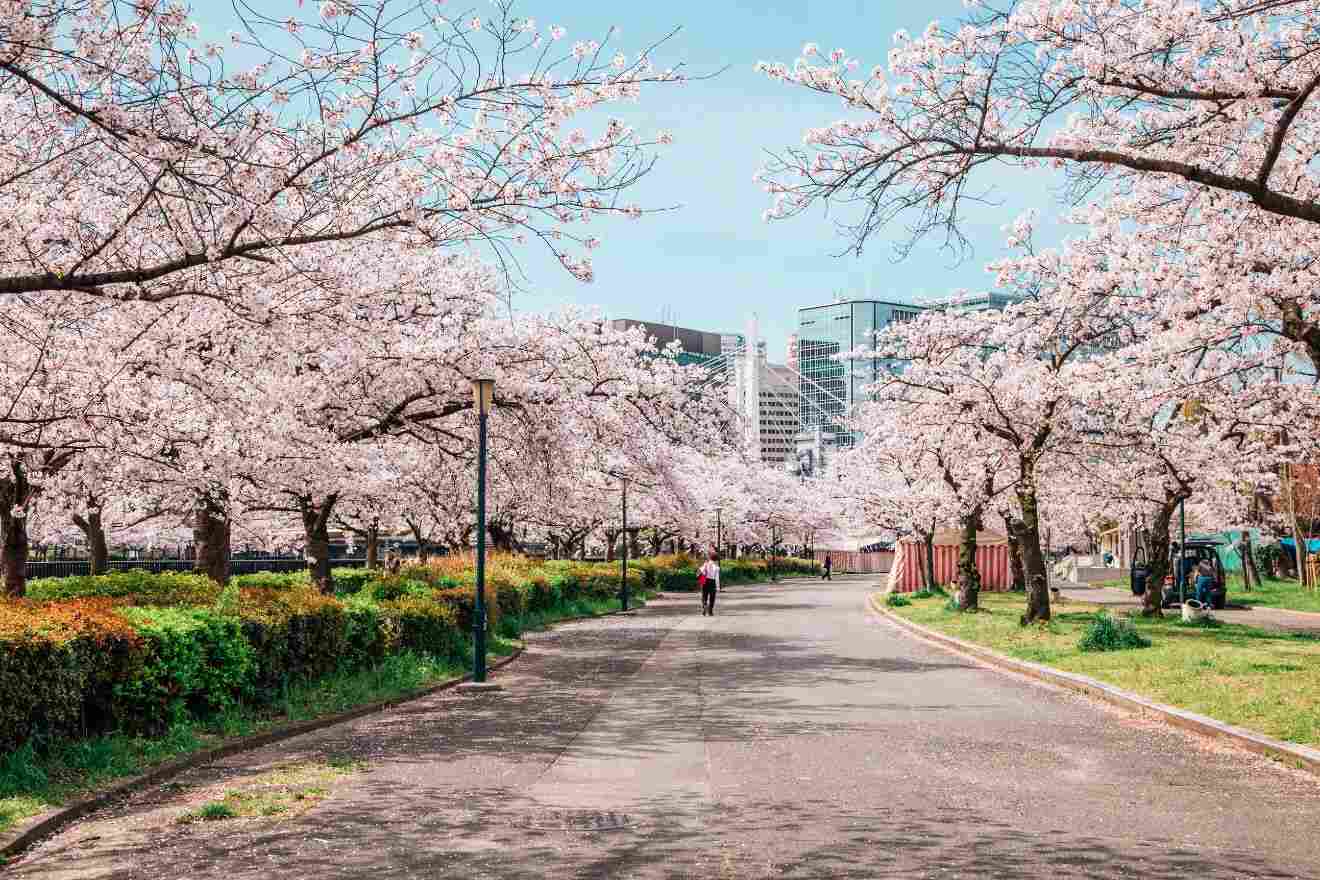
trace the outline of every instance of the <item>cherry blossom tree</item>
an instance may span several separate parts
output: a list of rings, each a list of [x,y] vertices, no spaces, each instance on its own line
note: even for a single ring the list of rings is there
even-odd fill
[[[844,119],[806,131],[803,146],[776,155],[761,175],[774,201],[767,218],[791,217],[820,202],[844,208],[844,230],[854,250],[897,221],[907,225],[900,254],[931,233],[964,252],[967,208],[985,200],[991,173],[1052,168],[1064,173],[1082,238],[1051,257],[1056,266],[1001,265],[1000,280],[1048,268],[1058,288],[1087,294],[1122,332],[1098,345],[1122,350],[1105,357],[1083,352],[1098,372],[1076,373],[1068,384],[1086,403],[1074,402],[1070,418],[1087,431],[1075,461],[1107,461],[1095,449],[1106,444],[1125,449],[1123,465],[1091,472],[1096,479],[1123,473],[1146,484],[1126,487],[1128,504],[1140,496],[1167,542],[1167,511],[1188,498],[1219,495],[1220,516],[1230,518],[1271,457],[1312,458],[1320,350],[1320,300],[1316,295],[1315,225],[1320,217],[1313,141],[1320,121],[1317,12],[1314,5],[1294,2],[1118,2],[1021,0],[995,5],[974,0],[967,17],[950,28],[933,24],[915,38],[899,32],[887,66],[864,73],[844,49],[825,54],[809,43],[794,66],[761,65],[771,78],[841,99]],[[1169,413],[1193,400],[1206,417],[1182,433]],[[1191,462],[1235,468],[1181,472]],[[1095,401],[1117,395],[1127,409]]]
[[[271,324],[296,337],[288,319],[306,315],[297,279],[320,279],[326,259],[362,267],[387,267],[394,252],[481,244],[513,276],[518,243],[531,238],[547,246],[573,275],[589,281],[596,239],[571,228],[599,214],[642,215],[620,195],[646,172],[662,133],[649,140],[614,120],[594,133],[571,127],[574,120],[609,102],[635,99],[644,86],[683,78],[652,66],[651,47],[631,57],[595,41],[563,42],[563,28],[542,29],[501,0],[490,17],[448,21],[430,4],[394,0],[320,5],[314,17],[290,4],[291,18],[241,4],[242,26],[228,47],[250,67],[230,69],[224,45],[200,43],[183,4],[112,2],[0,3],[0,201],[7,219],[0,227],[0,292],[4,305],[1,437],[11,474],[0,480],[8,590],[21,593],[24,516],[38,489],[85,450],[107,447],[104,431],[143,419],[137,405],[160,372],[177,388],[200,388],[150,359],[174,344],[154,339],[158,328],[201,301],[212,327],[190,326],[219,355],[193,354],[217,362],[233,353],[231,338]],[[219,478],[200,494],[192,512],[206,548],[224,546],[229,487]],[[196,471],[205,455],[174,462],[178,447],[167,442],[137,453]],[[377,411],[381,424],[359,423],[358,432],[393,431],[415,411]],[[328,524],[324,504],[309,504],[304,514],[318,536]],[[373,303],[357,298],[360,311],[371,316],[401,305],[396,298]]]

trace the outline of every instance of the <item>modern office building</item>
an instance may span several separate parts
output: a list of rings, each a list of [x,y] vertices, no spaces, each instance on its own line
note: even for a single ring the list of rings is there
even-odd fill
[[[797,341],[798,369],[800,373],[800,413],[801,431],[811,433],[818,427],[830,434],[839,433],[842,421],[854,405],[863,399],[865,387],[875,383],[883,373],[897,365],[893,362],[874,358],[846,361],[836,360],[838,355],[873,346],[875,333],[892,323],[910,321],[916,318],[924,307],[908,303],[874,300],[850,300],[799,309]]]
[[[699,330],[653,321],[630,319],[614,319],[606,322],[611,328],[622,330],[638,326],[644,327],[647,334],[655,338],[658,346],[663,347],[675,341],[682,345],[682,353],[678,359],[680,364],[701,364],[719,359],[724,353],[724,339],[728,334]]]
[[[623,329],[641,325],[662,346],[677,340],[683,348],[679,363],[710,366],[709,380],[703,387],[722,387],[730,411],[736,414],[742,442],[764,462],[782,465],[793,460],[796,451],[795,438],[798,431],[799,387],[797,373],[783,366],[768,363],[766,343],[757,334],[755,321],[750,323],[748,332],[757,338],[754,356],[749,357],[746,334],[710,332],[668,324],[629,319],[617,319],[607,322],[612,328]]]
[[[931,309],[945,309],[961,312],[1001,310],[1008,306],[1022,301],[1022,297],[995,291],[984,291],[980,292],[957,294],[923,303],[925,307]]]
[[[614,319],[606,322],[611,328],[620,329],[642,326],[648,335],[655,338],[658,345],[662,347],[676,341],[682,345],[682,353],[678,359],[680,364],[702,364],[722,359],[726,361],[739,355],[746,343],[746,336],[738,333],[725,333],[701,330],[661,322],[635,319]],[[766,343],[762,339],[757,346],[759,354],[764,357],[766,353]],[[721,372],[727,372],[727,364],[717,365]]]

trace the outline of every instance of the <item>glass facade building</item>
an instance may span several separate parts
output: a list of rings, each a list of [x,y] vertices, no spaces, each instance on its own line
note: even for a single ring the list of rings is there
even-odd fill
[[[891,323],[913,320],[923,308],[912,304],[872,300],[854,300],[800,309],[798,313],[797,351],[800,380],[800,427],[805,433],[819,428],[830,434],[839,434],[841,422],[854,405],[864,399],[866,386],[875,383],[882,373],[898,366],[897,362],[874,358],[848,361],[835,360],[840,355],[856,349],[870,348],[874,343],[874,334]]]

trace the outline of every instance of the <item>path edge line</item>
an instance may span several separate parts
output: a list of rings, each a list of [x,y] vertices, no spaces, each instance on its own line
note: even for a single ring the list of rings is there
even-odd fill
[[[868,594],[868,605],[872,611],[903,629],[948,651],[977,659],[989,665],[1094,697],[1139,715],[1154,716],[1174,726],[1215,739],[1228,741],[1255,753],[1293,765],[1320,777],[1320,750],[1303,745],[1285,742],[1248,729],[1225,723],[1204,715],[1157,702],[1110,684],[1079,674],[1057,670],[1047,666],[1015,658],[910,621],[881,606],[884,590]]]
[[[464,675],[406,694],[356,707],[336,714],[284,725],[262,733],[244,737],[164,763],[143,774],[116,784],[101,792],[50,813],[36,815],[11,831],[0,834],[0,859],[11,859],[67,826],[114,801],[188,770],[227,757],[353,720],[451,689],[470,680],[472,675]],[[617,611],[566,618],[548,624],[547,628],[635,611]],[[488,671],[496,671],[518,659],[526,649],[518,646],[512,654],[495,662]]]
[[[162,764],[140,775],[115,784],[101,792],[52,812],[34,817],[18,828],[0,836],[0,857],[11,858],[22,853],[41,840],[114,801],[186,771],[227,757],[350,721],[454,688],[470,679],[472,675],[465,675],[398,696],[362,705],[335,714],[283,725],[261,733],[239,738]],[[498,670],[517,659],[525,650],[519,646],[512,654],[499,660],[490,667],[490,671]]]

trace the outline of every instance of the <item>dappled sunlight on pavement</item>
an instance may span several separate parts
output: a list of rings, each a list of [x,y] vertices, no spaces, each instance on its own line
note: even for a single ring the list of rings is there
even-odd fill
[[[10,873],[25,878],[427,877],[912,877],[935,876],[1211,878],[1320,876],[1320,835],[1305,833],[1320,813],[1320,788],[1313,779],[1150,723],[1131,721],[1079,698],[1002,675],[908,638],[863,609],[873,578],[841,578],[830,584],[803,582],[726,590],[713,618],[700,617],[695,595],[660,599],[636,616],[585,621],[529,638],[528,654],[497,676],[506,689],[496,696],[470,697],[447,693],[201,768],[65,831],[22,860]],[[173,819],[199,801],[284,762],[363,759],[368,769],[332,782],[327,799],[303,815],[180,825]]]

